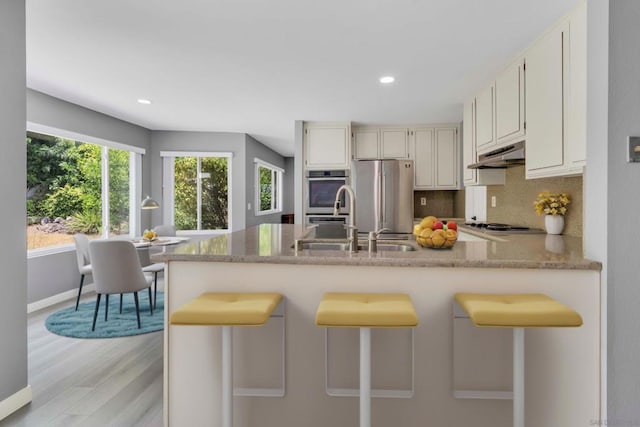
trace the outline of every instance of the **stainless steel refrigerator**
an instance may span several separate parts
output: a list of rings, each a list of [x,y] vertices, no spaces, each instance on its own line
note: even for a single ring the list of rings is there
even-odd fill
[[[386,228],[390,230],[386,233],[411,233],[413,228],[413,213],[414,209],[413,196],[414,172],[412,160],[359,160],[353,162],[352,175],[352,184],[356,197],[356,225],[359,232],[377,231]]]

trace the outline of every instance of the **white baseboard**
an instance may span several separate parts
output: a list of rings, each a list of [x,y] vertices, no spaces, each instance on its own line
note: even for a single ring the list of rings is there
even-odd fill
[[[27,314],[31,313],[67,300],[77,298],[77,289],[73,289],[52,296],[29,304],[27,306]],[[83,286],[83,294],[95,291],[95,285],[93,283]]]
[[[32,389],[30,385],[27,385],[26,387],[17,392],[5,399],[0,402],[0,420],[5,418],[25,405],[32,401]]]

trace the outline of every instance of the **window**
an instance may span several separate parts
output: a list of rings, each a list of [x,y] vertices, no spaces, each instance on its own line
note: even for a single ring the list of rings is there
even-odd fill
[[[254,159],[255,165],[255,180],[256,198],[255,203],[256,209],[256,215],[263,215],[275,213],[282,211],[282,181],[283,169],[256,158]]]
[[[163,200],[167,201],[164,207],[164,214],[166,221],[174,224],[177,230],[194,232],[199,231],[230,230],[230,222],[231,153],[207,153],[161,152],[163,158],[164,182],[164,189]]]
[[[27,163],[27,244],[29,251],[73,244],[73,233],[84,233],[94,238],[133,233],[134,207],[131,203],[136,159],[140,154],[120,148],[116,148],[28,130],[26,137]]]

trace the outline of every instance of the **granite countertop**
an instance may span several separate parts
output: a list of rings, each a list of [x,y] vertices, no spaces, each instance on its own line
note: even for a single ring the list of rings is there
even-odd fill
[[[499,239],[478,241],[458,241],[451,249],[432,249],[419,247],[414,240],[407,241],[417,250],[405,252],[386,251],[370,254],[365,250],[355,253],[336,250],[301,250],[296,253],[293,248],[296,238],[314,238],[314,229],[306,229],[301,225],[277,224],[263,224],[258,226],[227,234],[204,238],[193,239],[188,243],[167,247],[165,251],[152,255],[153,261],[237,262],[283,264],[353,265],[399,267],[457,267],[480,268],[518,268],[592,270],[601,270],[601,263],[583,258],[582,253],[582,239],[568,236],[517,234],[501,235]]]

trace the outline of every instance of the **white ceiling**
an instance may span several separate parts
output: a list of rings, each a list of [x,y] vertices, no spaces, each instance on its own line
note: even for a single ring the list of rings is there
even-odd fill
[[[230,131],[247,133],[284,155],[293,155],[294,120],[302,120],[389,124],[461,122],[463,101],[490,81],[509,59],[526,47],[552,23],[571,9],[579,0],[134,0],[26,0],[27,8],[27,87],[154,130]],[[387,88],[378,83],[379,76],[394,75],[397,81]],[[152,99],[152,106],[137,104],[138,97]]]

